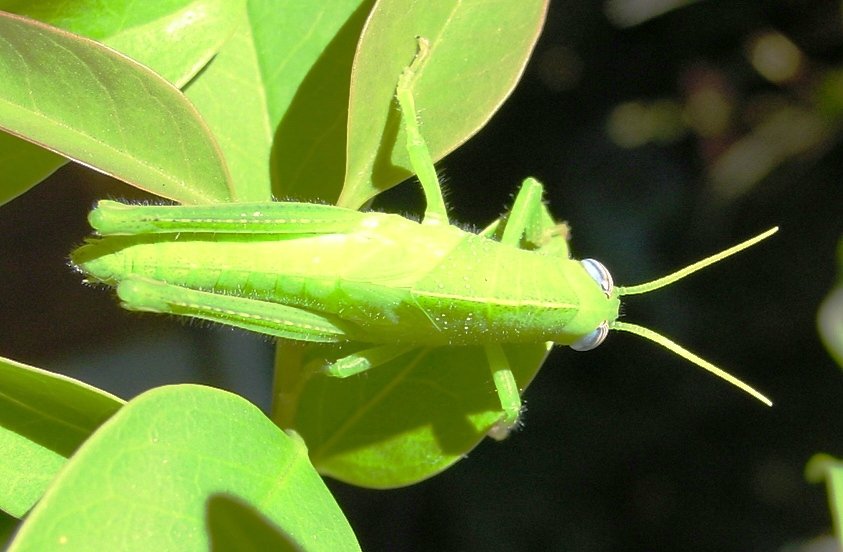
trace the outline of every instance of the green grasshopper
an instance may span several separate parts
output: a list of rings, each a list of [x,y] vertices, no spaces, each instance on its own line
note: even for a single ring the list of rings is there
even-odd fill
[[[290,202],[196,206],[139,206],[101,200],[88,218],[98,235],[71,254],[72,262],[90,281],[113,285],[125,309],[195,317],[285,339],[327,343],[358,342],[368,345],[323,367],[328,375],[343,378],[377,367],[415,348],[483,345],[503,412],[500,424],[506,429],[516,424],[521,408],[520,392],[501,344],[554,342],[584,352],[601,344],[610,329],[630,332],[651,340],[770,404],[769,400],[748,385],[652,330],[618,320],[620,297],[655,290],[748,247],[773,234],[776,228],[660,279],[632,287],[615,287],[607,269],[595,259],[571,260],[567,242],[567,227],[554,221],[543,202],[543,186],[533,178],[525,179],[510,211],[477,235],[450,224],[434,166],[420,130],[412,90],[426,52],[425,43],[421,41],[418,55],[399,77],[396,94],[406,132],[409,159],[424,191],[427,206],[421,223],[393,214],[357,211],[328,205]]]

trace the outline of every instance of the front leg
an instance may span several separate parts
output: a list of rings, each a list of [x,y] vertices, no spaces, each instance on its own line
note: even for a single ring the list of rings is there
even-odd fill
[[[558,223],[553,219],[544,203],[544,189],[541,183],[531,177],[524,180],[509,212],[495,223],[494,234],[502,243],[518,248],[536,250],[543,254],[554,255],[566,259],[571,256],[567,244],[569,237],[569,227],[564,223]]]

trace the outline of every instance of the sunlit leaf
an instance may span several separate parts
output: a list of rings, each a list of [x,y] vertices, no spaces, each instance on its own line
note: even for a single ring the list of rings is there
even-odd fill
[[[208,550],[209,540],[206,524],[206,501],[218,492],[233,495],[254,506],[306,550],[358,550],[356,539],[338,507],[308,460],[306,448],[300,439],[284,434],[255,407],[238,396],[220,390],[192,385],[160,387],[136,397],[112,417],[76,452],[25,521],[9,550]]]
[[[358,485],[375,488],[387,488],[408,485],[433,476],[462,458],[484,438],[500,418],[501,409],[484,351],[479,347],[452,347],[417,350],[357,376],[341,379],[285,367],[307,364],[307,358],[300,358],[303,353],[313,358],[331,356],[330,347],[315,348],[283,343],[278,348],[278,360],[284,367],[278,370],[276,420],[281,426],[295,428],[308,443],[313,463],[321,473]],[[545,345],[510,345],[503,347],[520,387],[524,389],[534,376],[547,354]]]
[[[106,420],[123,405],[121,400],[107,393],[75,380],[6,359],[0,359],[0,465],[0,508],[17,518],[26,513],[41,496],[66,459]]]
[[[109,1],[107,10],[98,9],[102,4],[89,0],[74,0],[59,2],[0,1],[0,9],[35,19],[83,36],[97,40],[120,51],[149,67],[177,86],[181,86],[194,76],[216,52],[230,34],[236,14],[241,12],[244,1],[214,0],[169,0],[160,2],[142,3],[125,0]],[[0,204],[16,197],[44,179],[65,163],[65,159],[34,144],[0,131]]]
[[[265,201],[271,198],[332,201],[338,196],[342,183],[345,155],[345,133],[351,65],[358,37],[373,0],[345,0],[326,3],[283,0],[249,0],[247,10],[238,16],[237,31],[199,78],[190,84],[186,92],[208,122],[224,152],[239,196],[245,200]]]
[[[513,89],[521,75],[543,25],[547,2],[543,0],[495,3],[493,7],[485,0],[466,0],[458,3],[441,1],[408,3],[400,0],[379,0],[365,27],[354,62],[351,84],[348,129],[348,157],[345,182],[339,205],[356,209],[378,193],[409,177],[411,173],[399,112],[393,103],[398,76],[413,59],[417,48],[417,35],[430,40],[430,55],[419,76],[414,93],[422,124],[422,133],[436,161],[463,143],[485,125]]]
[[[95,42],[31,20],[0,14],[0,80],[5,84],[0,90],[0,128],[151,192],[186,203],[203,203],[229,200],[226,169],[215,143],[193,107],[178,90],[145,67]]]

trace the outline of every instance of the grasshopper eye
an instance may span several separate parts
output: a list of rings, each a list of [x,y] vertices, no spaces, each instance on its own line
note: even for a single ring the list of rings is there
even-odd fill
[[[605,339],[609,331],[608,323],[604,321],[597,328],[569,346],[574,350],[579,351],[588,351],[593,349],[600,345]]]
[[[606,267],[598,261],[593,259],[588,258],[580,261],[587,272],[598,284],[607,296],[610,298],[613,290],[613,280],[611,275]]]

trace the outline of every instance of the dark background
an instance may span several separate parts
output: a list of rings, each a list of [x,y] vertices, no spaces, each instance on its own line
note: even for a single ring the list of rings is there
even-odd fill
[[[522,178],[531,174],[546,184],[551,212],[572,224],[574,255],[603,260],[619,285],[652,279],[778,224],[782,230],[773,239],[671,287],[626,301],[626,318],[659,330],[751,383],[774,399],[772,410],[658,347],[631,335],[610,335],[605,345],[587,354],[557,348],[526,394],[524,428],[503,443],[485,442],[449,471],[411,488],[371,492],[330,483],[366,550],[772,551],[797,549],[831,528],[825,489],[804,481],[804,465],[815,451],[843,455],[843,375],[819,343],[815,322],[818,305],[835,281],[835,248],[843,230],[843,144],[839,128],[843,86],[834,85],[843,66],[843,16],[839,2],[789,1],[752,2],[702,1],[628,27],[606,15],[615,4],[580,0],[553,0],[546,28],[520,85],[486,129],[441,163],[453,219],[480,227],[503,213]],[[269,401],[272,347],[267,340],[222,329],[196,328],[162,317],[132,315],[121,311],[108,293],[79,285],[79,276],[61,268],[68,253],[88,232],[84,217],[96,197],[135,197],[137,193],[79,167],[66,167],[49,180],[3,208],[0,260],[3,277],[0,354],[76,377],[128,398],[154,385],[198,380],[242,393],[266,408]],[[767,51],[773,62],[796,50],[798,69],[781,78],[765,78],[752,58],[769,37],[795,46]],[[408,183],[379,199],[379,208],[402,211],[418,209],[420,193]],[[744,168],[763,167],[748,177]]]

